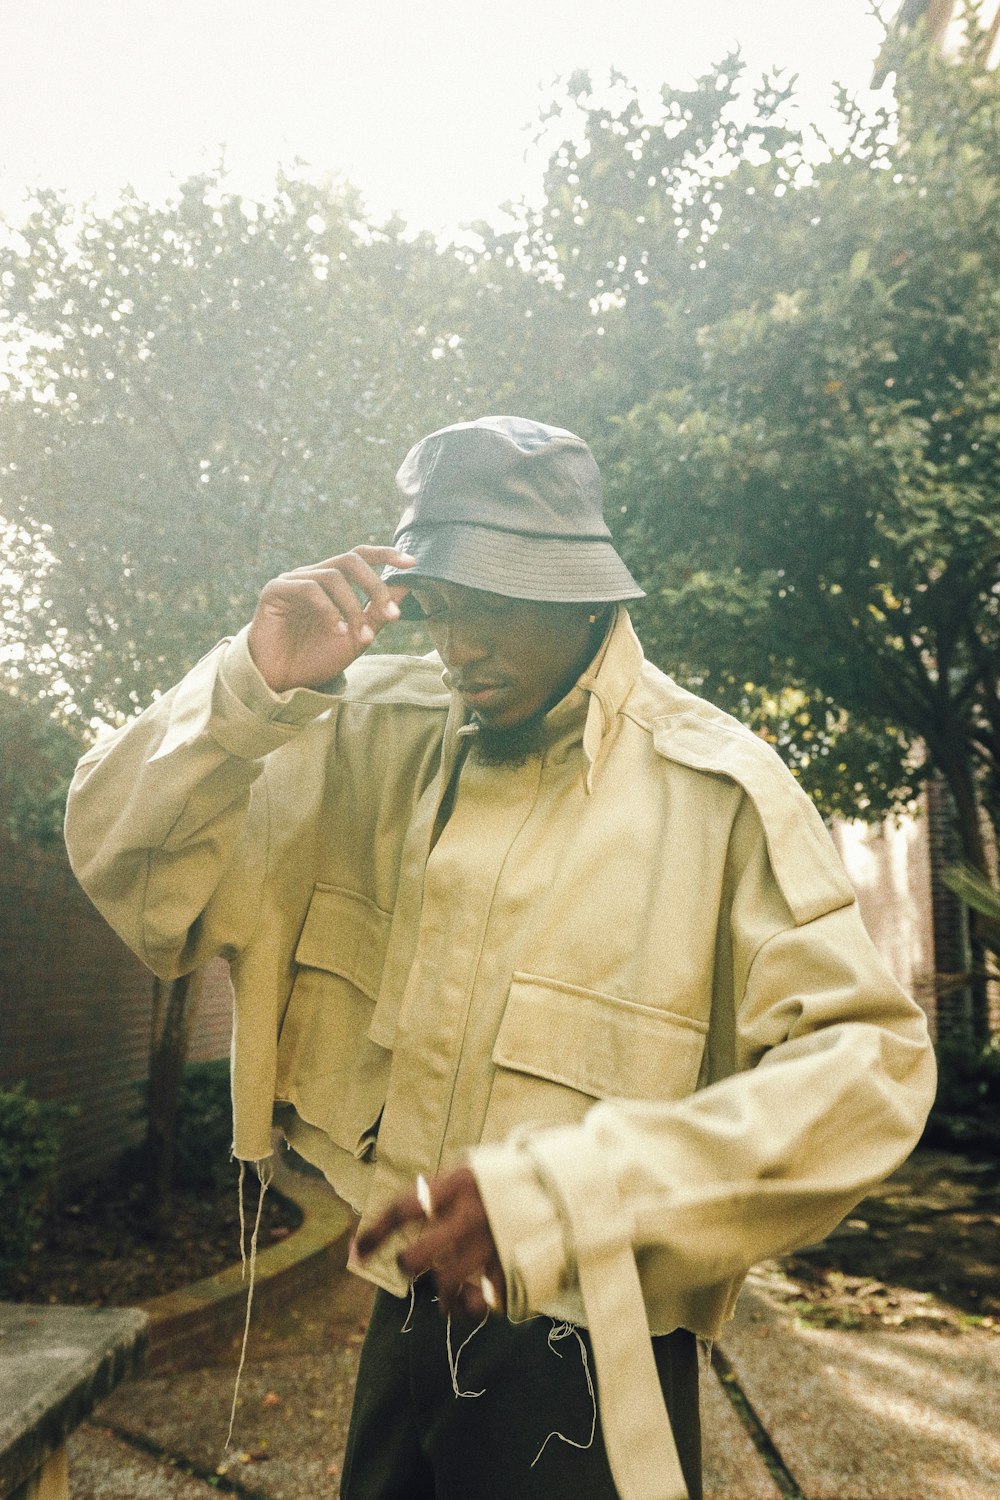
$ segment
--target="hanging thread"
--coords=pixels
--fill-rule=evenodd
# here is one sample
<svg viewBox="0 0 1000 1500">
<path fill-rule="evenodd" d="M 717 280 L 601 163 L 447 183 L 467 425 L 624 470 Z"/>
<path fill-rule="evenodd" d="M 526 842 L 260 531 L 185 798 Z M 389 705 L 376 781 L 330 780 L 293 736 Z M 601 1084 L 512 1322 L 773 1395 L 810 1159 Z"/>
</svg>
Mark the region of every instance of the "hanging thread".
<svg viewBox="0 0 1000 1500">
<path fill-rule="evenodd" d="M 580 1349 L 587 1386 L 592 1405 L 592 1418 L 590 1434 L 586 1442 L 577 1441 L 556 1430 L 548 1433 L 531 1464 L 532 1469 L 537 1463 L 551 1438 L 555 1438 L 578 1449 L 587 1450 L 593 1445 L 596 1430 L 597 1412 L 596 1397 L 590 1372 L 586 1346 L 576 1326 L 570 1323 L 558 1323 L 553 1320 L 547 1339 L 548 1346 L 557 1357 L 562 1358 L 560 1351 L 554 1347 L 556 1343 L 572 1334 L 576 1337 Z"/>
<path fill-rule="evenodd" d="M 259 1192 L 255 1220 L 250 1240 L 249 1271 L 249 1283 L 244 1328 L 240 1355 L 233 1395 L 229 1426 L 224 1447 L 227 1451 L 232 1439 L 240 1385 L 246 1358 L 255 1281 L 258 1236 L 265 1193 L 273 1177 L 273 1167 L 268 1159 L 255 1163 L 259 1181 Z M 246 1279 L 247 1259 L 244 1246 L 245 1234 L 245 1218 L 243 1206 L 243 1188 L 245 1176 L 245 1164 L 241 1159 L 239 1177 L 241 1261 L 243 1279 Z"/>
</svg>

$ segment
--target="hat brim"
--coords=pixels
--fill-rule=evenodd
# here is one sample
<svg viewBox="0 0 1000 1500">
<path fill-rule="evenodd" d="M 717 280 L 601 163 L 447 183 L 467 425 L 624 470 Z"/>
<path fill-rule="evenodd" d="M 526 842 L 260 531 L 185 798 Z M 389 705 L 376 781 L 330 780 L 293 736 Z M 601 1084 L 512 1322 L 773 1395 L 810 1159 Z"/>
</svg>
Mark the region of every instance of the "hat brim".
<svg viewBox="0 0 1000 1500">
<path fill-rule="evenodd" d="M 393 544 L 417 559 L 413 568 L 384 568 L 383 580 L 408 584 L 422 578 L 439 580 L 531 602 L 574 603 L 583 604 L 613 602 L 644 597 L 642 590 L 611 543 L 605 540 L 535 536 L 466 524 L 440 524 L 403 530 Z M 416 609 L 407 609 L 405 600 L 401 607 L 404 617 L 418 617 Z"/>
</svg>

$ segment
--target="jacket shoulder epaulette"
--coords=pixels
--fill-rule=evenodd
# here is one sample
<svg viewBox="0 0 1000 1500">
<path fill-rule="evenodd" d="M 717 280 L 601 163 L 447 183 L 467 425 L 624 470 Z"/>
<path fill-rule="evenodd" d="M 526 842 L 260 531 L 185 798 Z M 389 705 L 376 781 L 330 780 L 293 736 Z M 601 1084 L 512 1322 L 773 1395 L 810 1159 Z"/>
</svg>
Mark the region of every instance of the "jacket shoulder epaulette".
<svg viewBox="0 0 1000 1500">
<path fill-rule="evenodd" d="M 697 771 L 728 778 L 740 786 L 752 802 L 761 821 L 774 874 L 797 926 L 852 903 L 856 897 L 818 812 L 774 749 L 726 712 L 694 695 L 658 673 L 660 691 L 648 694 L 645 704 L 654 748 L 659 756 Z"/>
</svg>

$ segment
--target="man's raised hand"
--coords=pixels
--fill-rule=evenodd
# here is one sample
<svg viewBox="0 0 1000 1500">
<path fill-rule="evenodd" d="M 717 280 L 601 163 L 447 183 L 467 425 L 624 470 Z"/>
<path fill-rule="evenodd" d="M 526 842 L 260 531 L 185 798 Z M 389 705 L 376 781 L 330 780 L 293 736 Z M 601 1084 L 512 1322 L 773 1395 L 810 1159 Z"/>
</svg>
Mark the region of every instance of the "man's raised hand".
<svg viewBox="0 0 1000 1500">
<path fill-rule="evenodd" d="M 403 568 L 413 565 L 413 557 L 392 547 L 362 545 L 345 554 L 287 572 L 268 582 L 261 592 L 247 641 L 252 658 L 271 690 L 278 693 L 296 687 L 318 687 L 333 679 L 368 648 L 384 625 L 399 618 L 399 604 L 407 591 L 405 585 L 383 583 L 379 570 L 388 565 Z"/>
</svg>

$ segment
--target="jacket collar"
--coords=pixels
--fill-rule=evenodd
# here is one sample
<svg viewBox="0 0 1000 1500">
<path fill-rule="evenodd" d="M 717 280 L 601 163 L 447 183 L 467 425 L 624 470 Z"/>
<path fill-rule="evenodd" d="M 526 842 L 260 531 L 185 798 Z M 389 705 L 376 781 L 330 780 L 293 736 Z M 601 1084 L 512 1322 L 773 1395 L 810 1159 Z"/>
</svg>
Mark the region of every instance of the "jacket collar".
<svg viewBox="0 0 1000 1500">
<path fill-rule="evenodd" d="M 645 657 L 624 604 L 617 604 L 607 633 L 597 653 L 571 690 L 545 715 L 549 744 L 579 731 L 583 718 L 582 747 L 587 766 L 585 781 L 588 793 L 592 791 L 593 776 L 606 741 L 621 709 L 637 681 Z M 445 777 L 449 775 L 463 735 L 472 731 L 465 721 L 465 711 L 460 697 L 453 691 L 445 729 L 441 768 Z M 441 675 L 445 685 L 450 687 L 449 675 L 446 669 Z"/>
<path fill-rule="evenodd" d="M 618 605 L 610 628 L 603 644 L 594 660 L 578 681 L 578 688 L 589 694 L 583 737 L 583 752 L 587 761 L 586 786 L 588 793 L 592 791 L 593 776 L 604 745 L 626 700 L 636 683 L 644 661 L 642 648 L 625 607 Z"/>
<path fill-rule="evenodd" d="M 566 696 L 550 710 L 546 717 L 548 744 L 580 736 L 582 722 L 582 749 L 586 763 L 585 784 L 588 793 L 592 791 L 595 771 L 621 709 L 636 683 L 644 658 L 642 649 L 624 605 L 615 606 L 612 621 L 601 645 L 592 661 Z"/>
</svg>

